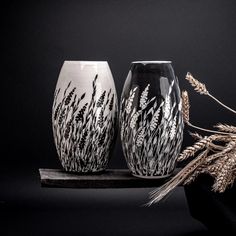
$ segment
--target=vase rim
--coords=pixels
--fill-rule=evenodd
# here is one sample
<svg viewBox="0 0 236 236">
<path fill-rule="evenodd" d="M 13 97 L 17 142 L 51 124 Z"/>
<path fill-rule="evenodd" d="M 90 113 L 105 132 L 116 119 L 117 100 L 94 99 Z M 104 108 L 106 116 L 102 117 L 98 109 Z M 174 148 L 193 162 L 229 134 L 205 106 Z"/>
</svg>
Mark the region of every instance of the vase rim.
<svg viewBox="0 0 236 236">
<path fill-rule="evenodd" d="M 73 64 L 86 65 L 90 66 L 89 65 L 93 66 L 98 64 L 102 65 L 106 65 L 109 63 L 106 61 L 92 61 L 78 60 L 79 61 L 75 60 L 65 60 L 64 63 Z"/>
<path fill-rule="evenodd" d="M 138 64 L 136 63 L 147 64 L 165 64 L 172 63 L 172 61 L 133 61 L 132 64 Z"/>
</svg>

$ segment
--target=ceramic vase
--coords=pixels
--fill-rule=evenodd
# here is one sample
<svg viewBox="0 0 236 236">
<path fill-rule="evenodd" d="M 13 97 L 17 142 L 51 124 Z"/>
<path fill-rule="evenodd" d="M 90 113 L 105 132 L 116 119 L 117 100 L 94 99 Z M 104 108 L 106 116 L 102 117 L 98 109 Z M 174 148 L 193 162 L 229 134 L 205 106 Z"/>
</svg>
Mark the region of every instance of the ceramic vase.
<svg viewBox="0 0 236 236">
<path fill-rule="evenodd" d="M 116 91 L 111 71 L 107 62 L 97 61 L 65 61 L 60 72 L 56 87 L 52 112 L 52 122 L 54 139 L 58 155 L 63 168 L 67 171 L 84 173 L 89 172 L 98 172 L 104 170 L 108 163 L 116 135 L 117 107 L 117 98 Z"/>
<path fill-rule="evenodd" d="M 183 137 L 183 130 L 182 107 L 180 91 L 178 81 L 170 61 L 138 61 L 131 63 L 130 69 L 124 85 L 121 99 L 120 114 L 120 128 L 122 147 L 127 164 L 133 175 L 146 178 L 163 178 L 169 176 L 175 168 L 177 157 L 180 151 Z"/>
</svg>

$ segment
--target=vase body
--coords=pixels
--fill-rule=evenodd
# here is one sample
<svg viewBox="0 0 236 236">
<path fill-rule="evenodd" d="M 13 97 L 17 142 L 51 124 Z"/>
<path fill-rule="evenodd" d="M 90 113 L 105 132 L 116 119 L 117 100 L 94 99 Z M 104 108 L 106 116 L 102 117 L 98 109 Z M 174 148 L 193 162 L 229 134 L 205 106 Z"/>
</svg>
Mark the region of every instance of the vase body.
<svg viewBox="0 0 236 236">
<path fill-rule="evenodd" d="M 54 139 L 58 155 L 63 168 L 67 171 L 86 173 L 87 172 L 96 172 L 104 170 L 108 163 L 113 146 L 116 134 L 117 108 L 117 98 L 116 91 L 111 71 L 107 62 L 77 61 L 65 61 L 60 72 L 56 87 L 52 112 L 52 122 Z"/>
<path fill-rule="evenodd" d="M 153 178 L 163 178 L 169 176 L 175 168 L 177 158 L 181 148 L 183 136 L 182 104 L 178 82 L 170 61 L 141 61 L 131 63 L 130 69 L 124 85 L 121 99 L 120 114 L 120 128 L 122 147 L 127 164 L 133 175 L 140 177 Z"/>
</svg>

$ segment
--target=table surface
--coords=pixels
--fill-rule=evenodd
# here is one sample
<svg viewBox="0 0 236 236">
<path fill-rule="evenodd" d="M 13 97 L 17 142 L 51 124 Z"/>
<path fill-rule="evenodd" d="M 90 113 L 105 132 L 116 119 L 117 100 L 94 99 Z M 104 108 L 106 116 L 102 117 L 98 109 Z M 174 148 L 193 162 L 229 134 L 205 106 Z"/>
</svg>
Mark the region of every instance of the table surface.
<svg viewBox="0 0 236 236">
<path fill-rule="evenodd" d="M 103 172 L 94 174 L 85 174 L 69 173 L 64 171 L 60 169 L 39 169 L 41 181 L 41 187 L 50 187 L 73 188 L 139 188 L 152 187 L 156 187 L 160 186 L 166 182 L 170 178 L 153 179 L 139 178 L 132 175 L 128 169 L 109 169 Z"/>
<path fill-rule="evenodd" d="M 206 228 L 199 222 L 190 217 L 188 207 L 183 188 L 179 187 L 166 199 L 159 204 L 148 207 L 143 207 L 148 201 L 148 197 L 153 188 L 96 188 L 92 189 L 76 188 L 61 188 L 41 187 L 40 181 L 39 168 L 45 168 L 62 169 L 59 165 L 56 168 L 54 164 L 49 167 L 47 163 L 25 162 L 19 159 L 13 165 L 12 160 L 3 160 L 0 166 L 0 216 L 2 212 L 1 222 L 0 235 L 12 235 L 23 236 L 27 235 L 42 236 L 48 236 L 55 235 L 59 236 L 78 235 L 110 235 L 114 236 L 123 235 L 169 235 L 173 236 L 184 235 L 202 235 L 206 236 Z M 109 227 L 104 227 L 104 222 L 108 222 Z"/>
</svg>

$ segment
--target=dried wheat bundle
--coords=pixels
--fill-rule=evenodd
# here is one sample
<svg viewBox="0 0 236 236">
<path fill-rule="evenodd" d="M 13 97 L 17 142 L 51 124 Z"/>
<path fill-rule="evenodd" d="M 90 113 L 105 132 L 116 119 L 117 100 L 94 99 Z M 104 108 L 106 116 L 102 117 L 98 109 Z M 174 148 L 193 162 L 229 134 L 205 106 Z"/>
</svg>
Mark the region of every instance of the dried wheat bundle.
<svg viewBox="0 0 236 236">
<path fill-rule="evenodd" d="M 236 126 L 225 124 L 218 124 L 214 127 L 218 130 L 213 130 L 207 129 L 194 125 L 190 122 L 190 104 L 187 90 L 182 92 L 182 101 L 183 107 L 182 109 L 184 121 L 188 126 L 201 131 L 212 133 L 212 135 L 207 136 L 203 136 L 197 133 L 191 133 L 191 136 L 197 140 L 193 145 L 186 148 L 181 153 L 178 158 L 179 162 L 186 160 L 190 157 L 194 158 L 178 173 L 170 180 L 158 189 L 151 192 L 150 195 L 150 200 L 147 206 L 158 202 L 162 199 L 176 187 L 181 184 L 186 185 L 191 183 L 202 173 L 208 174 L 214 178 L 214 183 L 212 187 L 212 191 L 222 193 L 233 184 L 236 178 Z M 236 114 L 236 111 L 222 103 L 212 95 L 208 91 L 205 84 L 196 79 L 188 72 L 186 78 L 198 93 L 209 96 L 210 97 L 225 108 Z"/>
</svg>

